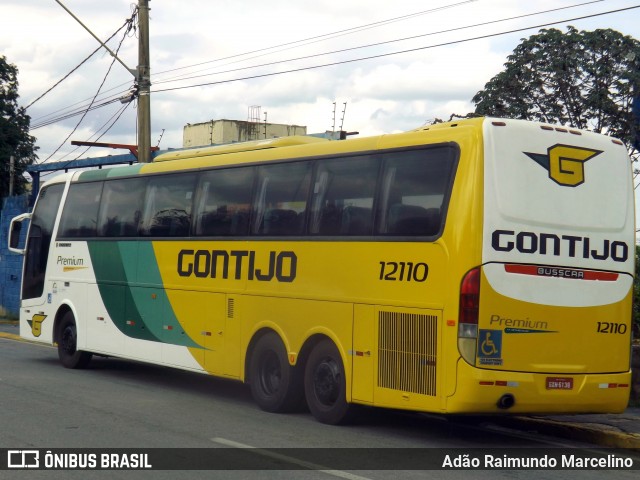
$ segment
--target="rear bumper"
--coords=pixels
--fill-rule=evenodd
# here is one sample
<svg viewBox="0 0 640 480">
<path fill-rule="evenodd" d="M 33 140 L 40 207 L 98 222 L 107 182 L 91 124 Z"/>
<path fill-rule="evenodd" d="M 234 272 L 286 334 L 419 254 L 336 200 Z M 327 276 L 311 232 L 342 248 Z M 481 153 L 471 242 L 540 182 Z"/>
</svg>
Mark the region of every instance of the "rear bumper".
<svg viewBox="0 0 640 480">
<path fill-rule="evenodd" d="M 457 369 L 457 384 L 455 392 L 446 399 L 446 413 L 516 413 L 520 414 L 547 413 L 622 413 L 628 404 L 631 387 L 631 371 L 612 374 L 594 374 L 564 375 L 537 373 L 527 373 L 487 370 L 473 367 L 459 359 Z M 571 389 L 547 389 L 547 377 L 571 377 L 573 385 Z M 505 396 L 512 396 L 513 404 L 510 408 L 498 408 L 498 401 Z"/>
</svg>

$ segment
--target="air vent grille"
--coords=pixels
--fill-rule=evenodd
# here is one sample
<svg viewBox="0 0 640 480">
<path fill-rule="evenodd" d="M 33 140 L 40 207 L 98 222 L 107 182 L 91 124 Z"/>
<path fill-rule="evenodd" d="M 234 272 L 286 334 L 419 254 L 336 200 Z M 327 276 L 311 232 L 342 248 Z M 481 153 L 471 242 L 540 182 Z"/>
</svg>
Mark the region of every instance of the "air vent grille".
<svg viewBox="0 0 640 480">
<path fill-rule="evenodd" d="M 235 300 L 232 298 L 228 298 L 227 301 L 227 318 L 232 319 L 234 318 Z"/>
<path fill-rule="evenodd" d="M 437 330 L 438 316 L 380 311 L 379 315 L 378 386 L 391 389 L 433 396 L 436 395 Z"/>
</svg>

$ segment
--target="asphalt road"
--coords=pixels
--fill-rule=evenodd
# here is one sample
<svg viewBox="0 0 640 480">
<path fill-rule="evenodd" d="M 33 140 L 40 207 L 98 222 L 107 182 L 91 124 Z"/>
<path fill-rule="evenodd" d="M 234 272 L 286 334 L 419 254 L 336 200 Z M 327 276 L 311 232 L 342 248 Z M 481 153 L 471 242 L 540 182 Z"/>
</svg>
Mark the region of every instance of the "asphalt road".
<svg viewBox="0 0 640 480">
<path fill-rule="evenodd" d="M 105 449 L 110 448 L 179 448 L 200 449 L 228 448 L 222 452 L 233 452 L 244 447 L 271 449 L 305 448 L 318 449 L 319 455 L 303 458 L 288 450 L 277 450 L 279 456 L 260 459 L 271 465 L 300 468 L 296 470 L 126 471 L 0 471 L 0 478 L 22 479 L 125 478 L 173 479 L 178 478 L 249 478 L 318 479 L 347 478 L 352 480 L 396 478 L 563 479 L 637 478 L 637 471 L 516 471 L 494 470 L 456 471 L 392 471 L 363 469 L 330 469 L 332 448 L 387 449 L 433 448 L 456 449 L 493 448 L 512 453 L 514 447 L 528 448 L 585 447 L 568 441 L 454 422 L 442 417 L 381 410 L 369 410 L 354 426 L 336 427 L 319 424 L 306 412 L 284 415 L 264 413 L 256 407 L 245 385 L 202 375 L 116 359 L 94 358 L 88 370 L 66 370 L 59 365 L 56 351 L 52 348 L 0 337 L 0 448 L 20 449 L 41 448 Z M 248 455 L 267 456 L 274 452 L 252 449 Z M 304 470 L 312 462 L 314 470 Z M 226 453 L 220 458 L 224 464 Z"/>
</svg>

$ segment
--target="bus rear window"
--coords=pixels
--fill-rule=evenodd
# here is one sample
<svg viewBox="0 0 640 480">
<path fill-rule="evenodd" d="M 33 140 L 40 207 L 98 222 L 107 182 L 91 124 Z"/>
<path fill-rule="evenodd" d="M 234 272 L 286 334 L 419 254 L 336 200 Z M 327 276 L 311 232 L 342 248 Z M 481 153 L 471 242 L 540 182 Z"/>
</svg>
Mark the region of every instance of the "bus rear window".
<svg viewBox="0 0 640 480">
<path fill-rule="evenodd" d="M 426 150 L 419 150 L 387 154 L 385 159 L 382 177 L 380 206 L 376 233 L 382 235 L 405 236 L 435 236 L 441 231 L 450 189 L 457 151 L 451 147 L 439 147 Z"/>
</svg>

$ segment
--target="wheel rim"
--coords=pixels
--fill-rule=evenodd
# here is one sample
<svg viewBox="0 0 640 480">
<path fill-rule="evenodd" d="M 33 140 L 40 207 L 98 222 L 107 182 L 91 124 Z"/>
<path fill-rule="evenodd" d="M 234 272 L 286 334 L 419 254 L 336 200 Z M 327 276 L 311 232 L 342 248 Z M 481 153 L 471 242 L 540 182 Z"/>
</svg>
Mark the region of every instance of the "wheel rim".
<svg viewBox="0 0 640 480">
<path fill-rule="evenodd" d="M 271 396 L 278 392 L 282 379 L 282 373 L 280 363 L 275 352 L 270 351 L 265 353 L 262 359 L 260 370 L 260 382 L 262 389 L 266 394 Z"/>
<path fill-rule="evenodd" d="M 313 381 L 314 385 L 315 396 L 322 405 L 327 406 L 331 406 L 335 404 L 339 397 L 341 386 L 341 378 L 340 367 L 334 359 L 326 357 L 322 360 L 315 369 Z"/>
<path fill-rule="evenodd" d="M 62 331 L 61 345 L 63 350 L 67 353 L 73 355 L 76 351 L 76 331 L 74 326 L 69 325 Z"/>
</svg>

